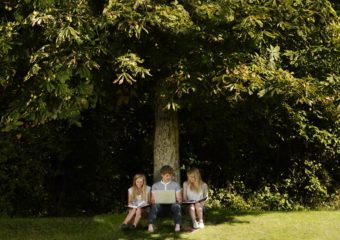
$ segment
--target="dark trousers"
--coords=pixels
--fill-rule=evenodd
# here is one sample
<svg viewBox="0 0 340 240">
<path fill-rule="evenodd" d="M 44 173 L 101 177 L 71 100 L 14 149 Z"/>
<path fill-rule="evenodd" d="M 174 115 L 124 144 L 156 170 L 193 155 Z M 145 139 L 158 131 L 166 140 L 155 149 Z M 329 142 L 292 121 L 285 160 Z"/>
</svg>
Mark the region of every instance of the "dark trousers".
<svg viewBox="0 0 340 240">
<path fill-rule="evenodd" d="M 153 204 L 151 207 L 149 215 L 148 222 L 150 224 L 155 224 L 155 222 L 158 216 L 164 216 L 170 213 L 172 214 L 174 218 L 175 224 L 181 224 L 181 205 L 179 204 Z"/>
</svg>

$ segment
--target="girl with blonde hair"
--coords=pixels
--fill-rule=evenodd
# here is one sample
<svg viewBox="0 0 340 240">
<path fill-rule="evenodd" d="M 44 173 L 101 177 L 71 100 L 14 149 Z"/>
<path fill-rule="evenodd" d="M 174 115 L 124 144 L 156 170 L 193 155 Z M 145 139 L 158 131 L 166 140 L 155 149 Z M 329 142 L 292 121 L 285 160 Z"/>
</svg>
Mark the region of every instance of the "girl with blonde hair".
<svg viewBox="0 0 340 240">
<path fill-rule="evenodd" d="M 147 186 L 145 174 L 136 174 L 133 178 L 132 185 L 133 186 L 128 189 L 128 203 L 129 211 L 121 226 L 122 229 L 126 229 L 129 228 L 128 224 L 134 217 L 133 225 L 131 227 L 136 228 L 141 217 L 144 209 L 143 206 L 148 206 L 149 204 L 150 186 Z"/>
<path fill-rule="evenodd" d="M 191 219 L 193 223 L 193 228 L 197 229 L 198 228 L 204 228 L 203 210 L 205 202 L 208 197 L 208 187 L 206 183 L 202 181 L 200 171 L 196 168 L 192 168 L 187 171 L 187 180 L 183 184 L 183 201 L 186 202 L 191 201 L 195 201 L 189 204 L 189 211 Z"/>
</svg>

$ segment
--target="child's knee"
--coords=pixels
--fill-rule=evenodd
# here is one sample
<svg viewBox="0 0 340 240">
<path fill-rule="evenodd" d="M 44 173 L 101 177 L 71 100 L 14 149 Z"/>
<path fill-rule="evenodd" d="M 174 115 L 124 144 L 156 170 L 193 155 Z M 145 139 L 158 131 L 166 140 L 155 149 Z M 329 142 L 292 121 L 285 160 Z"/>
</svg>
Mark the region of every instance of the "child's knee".
<svg viewBox="0 0 340 240">
<path fill-rule="evenodd" d="M 178 204 L 176 204 L 172 206 L 172 211 L 178 212 L 181 211 L 181 206 Z"/>
<path fill-rule="evenodd" d="M 131 215 L 132 213 L 135 214 L 137 209 L 133 208 L 131 209 L 130 210 Z"/>
</svg>

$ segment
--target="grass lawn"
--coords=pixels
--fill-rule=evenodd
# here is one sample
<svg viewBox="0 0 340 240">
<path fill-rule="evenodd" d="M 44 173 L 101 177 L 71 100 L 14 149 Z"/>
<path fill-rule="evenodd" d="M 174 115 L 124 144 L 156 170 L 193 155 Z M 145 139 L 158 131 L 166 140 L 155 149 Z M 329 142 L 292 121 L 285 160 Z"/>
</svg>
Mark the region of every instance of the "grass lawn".
<svg viewBox="0 0 340 240">
<path fill-rule="evenodd" d="M 126 214 L 97 215 L 92 217 L 58 218 L 0 218 L 0 240 L 107 240 L 164 239 L 223 240 L 336 240 L 340 240 L 340 211 L 312 211 L 290 212 L 271 212 L 249 213 L 233 213 L 226 211 L 218 210 L 209 210 L 206 217 L 206 227 L 203 229 L 191 231 L 191 224 L 186 215 L 183 219 L 183 225 L 181 233 L 174 233 L 173 221 L 169 218 L 158 219 L 155 232 L 150 234 L 146 231 L 147 227 L 146 219 L 142 219 L 141 223 L 138 229 L 123 232 L 118 228 Z"/>
</svg>

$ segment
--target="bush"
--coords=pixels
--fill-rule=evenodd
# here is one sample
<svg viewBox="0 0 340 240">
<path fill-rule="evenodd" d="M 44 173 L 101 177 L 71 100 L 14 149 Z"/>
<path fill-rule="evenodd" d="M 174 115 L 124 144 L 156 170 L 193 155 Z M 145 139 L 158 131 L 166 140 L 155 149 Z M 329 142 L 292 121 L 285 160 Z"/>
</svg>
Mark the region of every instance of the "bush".
<svg viewBox="0 0 340 240">
<path fill-rule="evenodd" d="M 211 200 L 207 202 L 207 206 L 210 207 L 222 207 L 231 210 L 242 211 L 251 209 L 251 207 L 240 193 L 241 192 L 245 190 L 245 187 L 242 181 L 236 180 L 226 188 L 213 188 L 209 189 L 209 193 L 211 197 Z"/>
<path fill-rule="evenodd" d="M 292 201 L 287 193 L 282 193 L 278 192 L 278 191 L 274 184 L 273 187 L 268 186 L 264 186 L 261 190 L 254 193 L 253 193 L 249 199 L 249 201 L 253 209 L 270 210 L 295 210 L 300 207 Z"/>
<path fill-rule="evenodd" d="M 331 209 L 334 210 L 339 210 L 340 208 L 340 189 L 339 189 L 334 192 L 336 193 L 331 194 L 327 202 L 326 203 L 326 207 Z"/>
<path fill-rule="evenodd" d="M 285 192 L 289 194 L 290 198 L 296 202 L 300 202 L 303 206 L 314 208 L 323 204 L 329 197 L 326 185 L 328 181 L 327 177 L 323 170 L 322 164 L 315 161 L 310 160 L 306 160 L 301 163 L 296 161 L 293 166 L 288 176 L 279 184 L 281 192 Z"/>
</svg>

